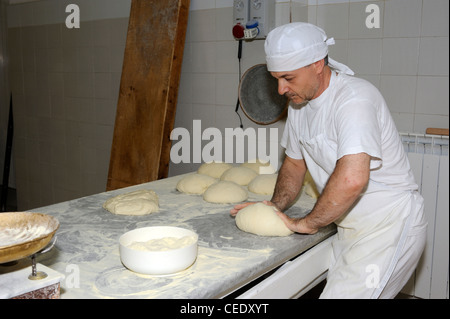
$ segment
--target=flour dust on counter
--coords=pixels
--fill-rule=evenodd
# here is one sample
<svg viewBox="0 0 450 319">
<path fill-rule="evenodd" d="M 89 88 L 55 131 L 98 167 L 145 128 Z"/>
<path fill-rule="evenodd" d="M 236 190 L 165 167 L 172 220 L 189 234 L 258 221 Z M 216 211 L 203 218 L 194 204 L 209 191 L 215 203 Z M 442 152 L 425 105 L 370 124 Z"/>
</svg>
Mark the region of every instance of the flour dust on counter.
<svg viewBox="0 0 450 319">
<path fill-rule="evenodd" d="M 39 257 L 40 263 L 66 276 L 61 282 L 61 298 L 66 299 L 105 298 L 152 298 L 156 299 L 189 298 L 219 298 L 225 296 L 239 287 L 308 249 L 317 243 L 334 234 L 335 229 L 326 228 L 313 235 L 294 234 L 283 237 L 264 237 L 242 231 L 237 228 L 234 218 L 229 213 L 233 204 L 210 203 L 203 200 L 201 195 L 183 194 L 176 189 L 176 185 L 186 174 L 177 176 L 85 197 L 36 209 L 40 212 L 54 216 L 60 221 L 60 228 L 56 235 L 58 239 L 53 250 Z M 140 275 L 129 270 L 121 262 L 119 251 L 119 238 L 128 231 L 147 226 L 173 226 L 189 229 L 198 234 L 198 256 L 193 265 L 177 274 L 165 276 Z M 150 189 L 157 193 L 159 205 L 158 213 L 139 216 L 113 214 L 103 208 L 103 204 L 109 199 L 118 195 L 146 189 Z M 314 206 L 316 200 L 302 193 L 297 203 L 288 210 L 287 214 L 292 217 L 301 217 L 308 213 Z M 270 199 L 268 195 L 260 195 L 248 192 L 248 201 L 261 201 Z"/>
</svg>

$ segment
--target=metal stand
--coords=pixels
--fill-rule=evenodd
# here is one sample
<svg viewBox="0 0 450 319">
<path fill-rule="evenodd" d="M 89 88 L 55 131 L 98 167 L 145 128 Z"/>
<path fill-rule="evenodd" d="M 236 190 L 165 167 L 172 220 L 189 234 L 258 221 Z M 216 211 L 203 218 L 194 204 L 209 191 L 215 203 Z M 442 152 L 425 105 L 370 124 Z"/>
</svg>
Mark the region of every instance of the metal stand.
<svg viewBox="0 0 450 319">
<path fill-rule="evenodd" d="M 32 264 L 32 272 L 28 277 L 28 279 L 33 280 L 39 280 L 43 279 L 47 277 L 47 275 L 45 272 L 37 271 L 36 264 L 36 254 L 34 254 L 31 256 Z"/>
<path fill-rule="evenodd" d="M 32 272 L 28 277 L 28 279 L 33 280 L 40 280 L 45 278 L 48 276 L 45 272 L 37 271 L 36 264 L 36 258 L 37 254 L 42 254 L 47 252 L 52 249 L 56 242 L 57 238 L 55 235 L 52 242 L 47 246 L 47 247 L 36 253 L 32 255 L 31 254 L 32 268 Z"/>
</svg>

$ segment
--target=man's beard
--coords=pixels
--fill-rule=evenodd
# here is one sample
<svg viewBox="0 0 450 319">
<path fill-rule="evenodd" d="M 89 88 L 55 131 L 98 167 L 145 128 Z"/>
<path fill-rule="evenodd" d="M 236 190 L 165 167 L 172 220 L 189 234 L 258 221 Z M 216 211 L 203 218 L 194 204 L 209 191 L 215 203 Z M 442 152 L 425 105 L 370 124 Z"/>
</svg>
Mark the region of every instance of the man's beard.
<svg viewBox="0 0 450 319">
<path fill-rule="evenodd" d="M 289 100 L 289 105 L 293 107 L 295 109 L 299 109 L 306 105 L 310 100 L 311 99 L 306 99 L 299 103 L 294 102 L 292 98 L 298 96 L 297 94 L 290 94 L 286 93 L 285 95 Z"/>
</svg>

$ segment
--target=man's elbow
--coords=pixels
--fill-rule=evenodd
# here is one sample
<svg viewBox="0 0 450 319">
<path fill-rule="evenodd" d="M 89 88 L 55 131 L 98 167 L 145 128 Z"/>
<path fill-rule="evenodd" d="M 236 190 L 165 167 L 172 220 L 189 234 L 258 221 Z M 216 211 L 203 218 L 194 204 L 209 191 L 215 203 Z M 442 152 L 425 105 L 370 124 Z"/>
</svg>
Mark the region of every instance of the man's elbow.
<svg viewBox="0 0 450 319">
<path fill-rule="evenodd" d="M 357 196 L 363 192 L 366 188 L 368 184 L 369 180 L 369 175 L 363 174 L 360 174 L 356 175 L 346 176 L 344 179 L 344 183 L 346 191 Z"/>
</svg>

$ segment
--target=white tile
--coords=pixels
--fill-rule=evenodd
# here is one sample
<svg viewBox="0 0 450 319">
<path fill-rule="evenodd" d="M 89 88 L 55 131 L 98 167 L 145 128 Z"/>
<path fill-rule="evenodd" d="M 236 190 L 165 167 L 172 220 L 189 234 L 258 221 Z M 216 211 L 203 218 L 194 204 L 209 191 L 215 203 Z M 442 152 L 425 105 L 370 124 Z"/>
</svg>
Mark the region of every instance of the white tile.
<svg viewBox="0 0 450 319">
<path fill-rule="evenodd" d="M 319 5 L 334 4 L 338 4 L 347 3 L 350 1 L 348 0 L 317 0 L 317 4 Z"/>
<path fill-rule="evenodd" d="M 308 11 L 306 6 L 297 4 L 298 3 L 292 3 L 292 4 L 284 2 L 285 3 L 276 3 L 275 12 L 275 27 L 277 27 L 291 22 L 289 17 L 292 17 L 292 22 L 297 21 L 308 21 L 303 17 L 307 17 Z"/>
<path fill-rule="evenodd" d="M 202 10 L 192 11 L 190 14 L 191 21 L 190 26 L 190 38 L 192 42 L 205 41 L 212 41 L 216 39 L 216 10 L 212 9 L 208 10 Z"/>
<path fill-rule="evenodd" d="M 416 114 L 414 120 L 414 132 L 423 133 L 425 133 L 427 128 L 449 128 L 449 116 L 436 115 L 420 114 Z"/>
<path fill-rule="evenodd" d="M 380 89 L 380 75 L 356 75 L 359 77 L 366 80 L 372 84 L 377 88 Z"/>
<path fill-rule="evenodd" d="M 308 20 L 305 22 L 311 23 L 316 25 L 317 23 L 317 6 L 309 6 L 307 7 L 308 13 Z"/>
<path fill-rule="evenodd" d="M 349 46 L 348 64 L 351 69 L 357 74 L 379 74 L 381 69 L 381 55 L 382 49 L 381 47 L 382 43 L 381 39 L 362 39 L 360 40 L 349 40 Z"/>
<path fill-rule="evenodd" d="M 190 10 L 193 11 L 197 10 L 214 9 L 215 7 L 215 1 L 207 0 L 191 0 L 190 3 Z"/>
<path fill-rule="evenodd" d="M 50 48 L 47 50 L 48 58 L 48 71 L 51 72 L 62 72 L 64 68 L 64 66 L 63 53 L 62 48 Z"/>
<path fill-rule="evenodd" d="M 388 1 L 385 1 L 384 14 L 384 20 L 383 37 L 416 37 L 420 36 L 421 18 L 422 0 L 392 0 Z"/>
<path fill-rule="evenodd" d="M 243 43 L 243 49 L 241 62 L 241 66 L 242 74 L 247 70 L 252 67 L 258 64 L 265 64 L 266 62 L 264 47 L 264 40 L 255 40 L 248 43 Z"/>
<path fill-rule="evenodd" d="M 422 29 L 421 36 L 449 36 L 449 0 L 423 0 L 422 21 Z"/>
<path fill-rule="evenodd" d="M 449 105 L 449 79 L 448 77 L 426 76 L 419 76 L 418 80 L 416 102 L 416 113 L 426 114 L 433 115 L 444 115 L 449 116 L 449 111 L 448 107 Z"/>
<path fill-rule="evenodd" d="M 189 103 L 184 103 L 179 101 L 177 104 L 176 116 L 175 119 L 174 128 L 181 127 L 188 129 L 190 131 L 192 131 L 192 105 Z"/>
<path fill-rule="evenodd" d="M 419 67 L 418 71 L 419 75 L 449 75 L 449 37 L 422 37 L 420 40 Z"/>
<path fill-rule="evenodd" d="M 239 71 L 238 48 L 238 41 L 232 40 L 230 41 L 220 41 L 216 42 L 215 60 L 215 73 L 233 73 L 237 74 Z M 248 43 L 243 43 L 242 57 L 241 62 L 248 54 L 247 50 L 248 48 Z"/>
<path fill-rule="evenodd" d="M 414 113 L 415 107 L 415 95 L 417 84 L 417 76 L 381 76 L 380 92 L 381 92 L 387 104 L 390 111 L 400 113 Z"/>
<path fill-rule="evenodd" d="M 93 58 L 93 68 L 94 72 L 110 72 L 111 70 L 111 53 L 110 55 L 111 48 L 110 48 L 106 46 L 102 47 L 94 47 L 90 50 L 92 50 Z"/>
<path fill-rule="evenodd" d="M 348 51 L 349 49 L 348 40 L 344 39 L 337 39 L 335 44 L 331 46 L 329 46 L 328 51 L 329 57 L 339 62 L 344 64 L 348 64 Z"/>
<path fill-rule="evenodd" d="M 114 101 L 113 100 L 109 98 L 110 99 L 95 99 L 94 103 L 95 113 L 95 121 L 97 124 L 106 125 L 114 125 L 117 106 L 117 104 L 112 102 Z"/>
<path fill-rule="evenodd" d="M 215 113 L 216 108 L 211 104 L 197 104 L 193 103 L 192 106 L 192 120 L 200 120 L 200 129 L 202 133 L 206 129 L 204 128 L 212 127 L 216 127 L 215 118 L 216 120 L 216 111 Z"/>
<path fill-rule="evenodd" d="M 108 13 L 108 18 L 124 18 L 124 17 L 128 18 L 131 7 L 131 0 L 106 0 L 107 4 L 105 4 L 101 6 L 104 10 L 106 9 Z"/>
<path fill-rule="evenodd" d="M 109 73 L 94 73 L 94 97 L 97 98 L 101 98 L 105 99 L 109 98 L 112 94 L 111 85 L 111 74 Z"/>
<path fill-rule="evenodd" d="M 192 104 L 203 104 L 212 106 L 215 102 L 215 94 L 216 90 L 215 79 L 215 74 L 198 73 L 194 73 L 191 75 L 192 83 Z"/>
<path fill-rule="evenodd" d="M 192 72 L 201 73 L 214 73 L 216 66 L 216 59 L 215 61 L 216 53 L 216 42 L 191 42 L 192 50 Z"/>
<path fill-rule="evenodd" d="M 216 98 L 215 105 L 223 105 L 232 106 L 236 104 L 238 93 L 239 78 L 237 73 L 233 74 L 216 74 Z"/>
<path fill-rule="evenodd" d="M 224 8 L 232 8 L 233 6 L 233 0 L 215 0 L 215 6 L 217 9 Z"/>
<path fill-rule="evenodd" d="M 321 27 L 326 33 L 329 38 L 342 39 L 347 39 L 348 37 L 349 6 L 348 1 L 346 3 L 342 3 L 319 6 L 317 8 L 317 26 Z"/>
<path fill-rule="evenodd" d="M 233 106 L 220 106 L 216 107 L 216 126 L 224 135 L 225 129 L 226 128 L 235 128 L 239 127 L 240 123 L 239 118 L 235 111 L 235 105 Z"/>
<path fill-rule="evenodd" d="M 388 75 L 416 75 L 418 66 L 419 38 L 384 38 L 383 40 L 381 74 Z"/>
<path fill-rule="evenodd" d="M 191 103 L 192 99 L 192 85 L 191 74 L 189 73 L 181 73 L 179 86 L 178 91 L 178 102 L 181 103 Z"/>
<path fill-rule="evenodd" d="M 230 41 L 234 40 L 232 33 L 232 25 L 233 27 L 232 15 L 233 15 L 231 6 L 225 8 L 215 9 L 215 36 L 214 40 L 219 41 Z"/>
</svg>

